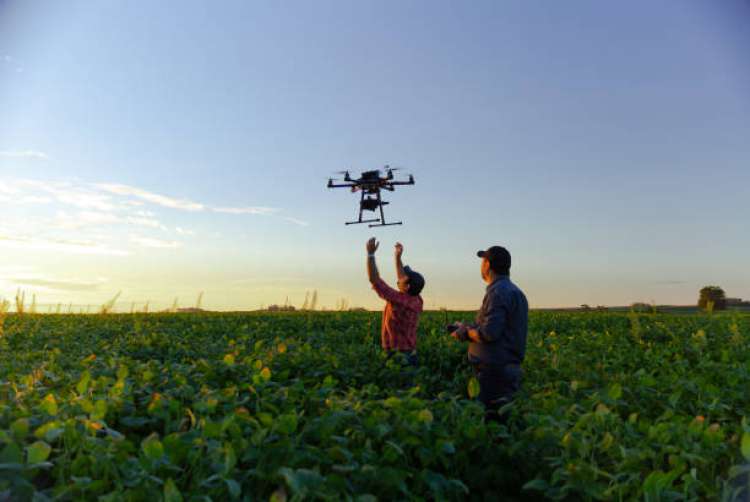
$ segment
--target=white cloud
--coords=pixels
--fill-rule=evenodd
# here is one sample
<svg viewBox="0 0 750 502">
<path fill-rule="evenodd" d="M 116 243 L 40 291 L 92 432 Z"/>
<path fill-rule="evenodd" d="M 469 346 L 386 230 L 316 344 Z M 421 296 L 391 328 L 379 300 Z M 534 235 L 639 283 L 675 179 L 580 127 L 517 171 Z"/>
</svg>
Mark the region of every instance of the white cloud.
<svg viewBox="0 0 750 502">
<path fill-rule="evenodd" d="M 175 230 L 178 234 L 183 235 L 191 236 L 195 235 L 195 232 L 191 230 L 182 228 L 183 227 L 175 227 Z"/>
<path fill-rule="evenodd" d="M 159 205 L 170 208 L 191 211 L 201 211 L 206 208 L 203 204 L 194 202 L 186 199 L 178 199 L 146 191 L 139 188 L 117 184 L 99 183 L 93 185 L 104 191 L 123 196 L 131 196 Z"/>
<path fill-rule="evenodd" d="M 181 247 L 183 245 L 177 241 L 167 241 L 153 238 L 131 235 L 130 240 L 134 243 L 142 247 L 150 248 L 165 249 L 173 249 Z"/>
<path fill-rule="evenodd" d="M 37 151 L 31 150 L 21 150 L 19 151 L 0 151 L 0 157 L 13 158 L 29 159 L 44 160 L 50 160 L 49 156 L 45 153 Z M 20 72 L 24 69 L 19 68 Z"/>
<path fill-rule="evenodd" d="M 104 255 L 117 256 L 125 256 L 130 254 L 126 251 L 114 249 L 102 243 L 89 240 L 79 240 L 57 239 L 33 237 L 25 235 L 0 234 L 0 245 L 21 249 L 29 250 L 50 251 L 77 254 Z"/>
<path fill-rule="evenodd" d="M 33 277 L 8 277 L 6 280 L 20 287 L 27 287 L 31 288 L 38 287 L 47 290 L 78 291 L 90 291 L 98 289 L 105 281 L 96 281 L 92 282 L 40 277 Z"/>
<path fill-rule="evenodd" d="M 274 208 L 255 206 L 251 206 L 247 207 L 215 207 L 211 208 L 213 212 L 232 214 L 242 214 L 265 215 L 270 215 L 278 212 L 278 209 Z"/>
<path fill-rule="evenodd" d="M 90 183 L 9 178 L 0 180 L 0 204 L 56 204 L 57 214 L 55 219 L 43 218 L 34 225 L 35 232 L 47 230 L 78 230 L 97 227 L 132 226 L 156 229 L 166 232 L 170 230 L 157 219 L 154 212 L 144 205 L 164 207 L 181 211 L 222 214 L 279 217 L 290 223 L 302 226 L 308 226 L 307 221 L 283 215 L 281 209 L 264 206 L 214 206 L 184 198 L 173 197 L 122 184 L 110 183 Z M 159 241 L 148 244 L 140 243 L 148 247 L 171 248 L 180 246 L 175 241 Z M 182 227 L 171 227 L 178 235 L 194 235 L 193 231 Z M 59 205 L 77 209 L 71 213 L 60 210 Z M 29 225 L 22 231 L 29 232 Z"/>
<path fill-rule="evenodd" d="M 284 220 L 295 224 L 301 226 L 309 226 L 309 223 L 303 220 L 291 217 L 284 217 Z"/>
<path fill-rule="evenodd" d="M 22 190 L 34 189 L 50 195 L 55 198 L 58 202 L 83 209 L 95 209 L 101 211 L 109 212 L 118 209 L 118 205 L 114 203 L 109 195 L 101 194 L 80 186 L 77 186 L 67 182 L 52 182 L 33 180 L 18 180 L 15 184 L 16 188 Z"/>
</svg>

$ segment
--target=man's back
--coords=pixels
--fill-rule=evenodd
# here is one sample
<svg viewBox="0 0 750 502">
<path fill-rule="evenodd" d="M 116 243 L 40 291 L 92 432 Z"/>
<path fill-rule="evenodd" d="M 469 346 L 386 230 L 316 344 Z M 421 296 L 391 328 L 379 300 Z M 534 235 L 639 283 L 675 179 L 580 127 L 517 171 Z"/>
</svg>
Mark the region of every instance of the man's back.
<svg viewBox="0 0 750 502">
<path fill-rule="evenodd" d="M 509 364 L 521 364 L 525 356 L 528 324 L 528 302 L 523 292 L 506 276 L 499 277 L 488 286 L 483 303 L 477 318 L 477 328 L 480 334 L 481 342 L 471 342 L 469 348 L 469 357 L 471 361 L 502 366 Z"/>
</svg>

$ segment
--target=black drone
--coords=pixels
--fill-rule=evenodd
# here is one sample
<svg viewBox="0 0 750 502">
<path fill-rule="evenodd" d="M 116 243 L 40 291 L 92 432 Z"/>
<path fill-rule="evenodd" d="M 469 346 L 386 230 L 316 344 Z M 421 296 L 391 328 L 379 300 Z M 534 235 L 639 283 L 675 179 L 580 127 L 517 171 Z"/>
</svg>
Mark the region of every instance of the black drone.
<svg viewBox="0 0 750 502">
<path fill-rule="evenodd" d="M 371 223 L 369 227 L 396 225 L 401 225 L 402 221 L 386 223 L 383 210 L 383 206 L 390 203 L 381 199 L 381 190 L 394 191 L 397 185 L 415 185 L 414 177 L 410 174 L 407 181 L 395 181 L 393 172 L 399 169 L 386 165 L 384 169 L 386 173 L 385 177 L 381 177 L 381 170 L 363 171 L 359 179 L 352 179 L 348 171 L 340 172 L 344 175 L 343 183 L 329 179 L 327 188 L 350 188 L 353 193 L 359 191 L 361 192 L 358 221 L 345 222 L 346 225 L 367 223 Z M 379 209 L 380 214 L 379 218 L 363 220 L 363 211 L 375 211 Z"/>
</svg>

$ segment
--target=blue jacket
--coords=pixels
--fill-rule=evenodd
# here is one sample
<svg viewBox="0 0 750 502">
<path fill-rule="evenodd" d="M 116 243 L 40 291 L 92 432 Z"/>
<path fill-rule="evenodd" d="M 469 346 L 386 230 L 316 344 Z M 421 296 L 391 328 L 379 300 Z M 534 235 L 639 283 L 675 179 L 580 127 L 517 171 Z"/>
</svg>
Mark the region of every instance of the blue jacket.
<svg viewBox="0 0 750 502">
<path fill-rule="evenodd" d="M 474 327 L 480 334 L 481 342 L 469 342 L 468 355 L 470 362 L 494 365 L 503 367 L 509 364 L 521 364 L 525 356 L 528 325 L 528 302 L 523 292 L 506 276 L 499 277 L 487 286 L 485 296 Z"/>
</svg>

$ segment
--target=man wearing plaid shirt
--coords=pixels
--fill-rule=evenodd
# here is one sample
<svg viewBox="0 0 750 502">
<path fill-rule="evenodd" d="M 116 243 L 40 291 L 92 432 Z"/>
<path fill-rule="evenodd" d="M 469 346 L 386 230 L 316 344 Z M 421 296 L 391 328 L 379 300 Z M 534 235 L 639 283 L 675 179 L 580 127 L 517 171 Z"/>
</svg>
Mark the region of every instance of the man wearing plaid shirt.
<svg viewBox="0 0 750 502">
<path fill-rule="evenodd" d="M 390 287 L 380 278 L 375 260 L 375 253 L 379 245 L 375 238 L 371 238 L 366 245 L 368 255 L 367 266 L 369 280 L 374 290 L 386 303 L 382 318 L 381 339 L 381 347 L 388 352 L 389 356 L 399 352 L 405 355 L 410 366 L 417 366 L 416 343 L 416 333 L 420 315 L 423 309 L 423 301 L 420 295 L 425 283 L 424 278 L 418 273 L 402 265 L 401 257 L 403 252 L 403 246 L 397 242 L 395 246 L 395 260 L 397 276 L 397 290 Z"/>
</svg>

